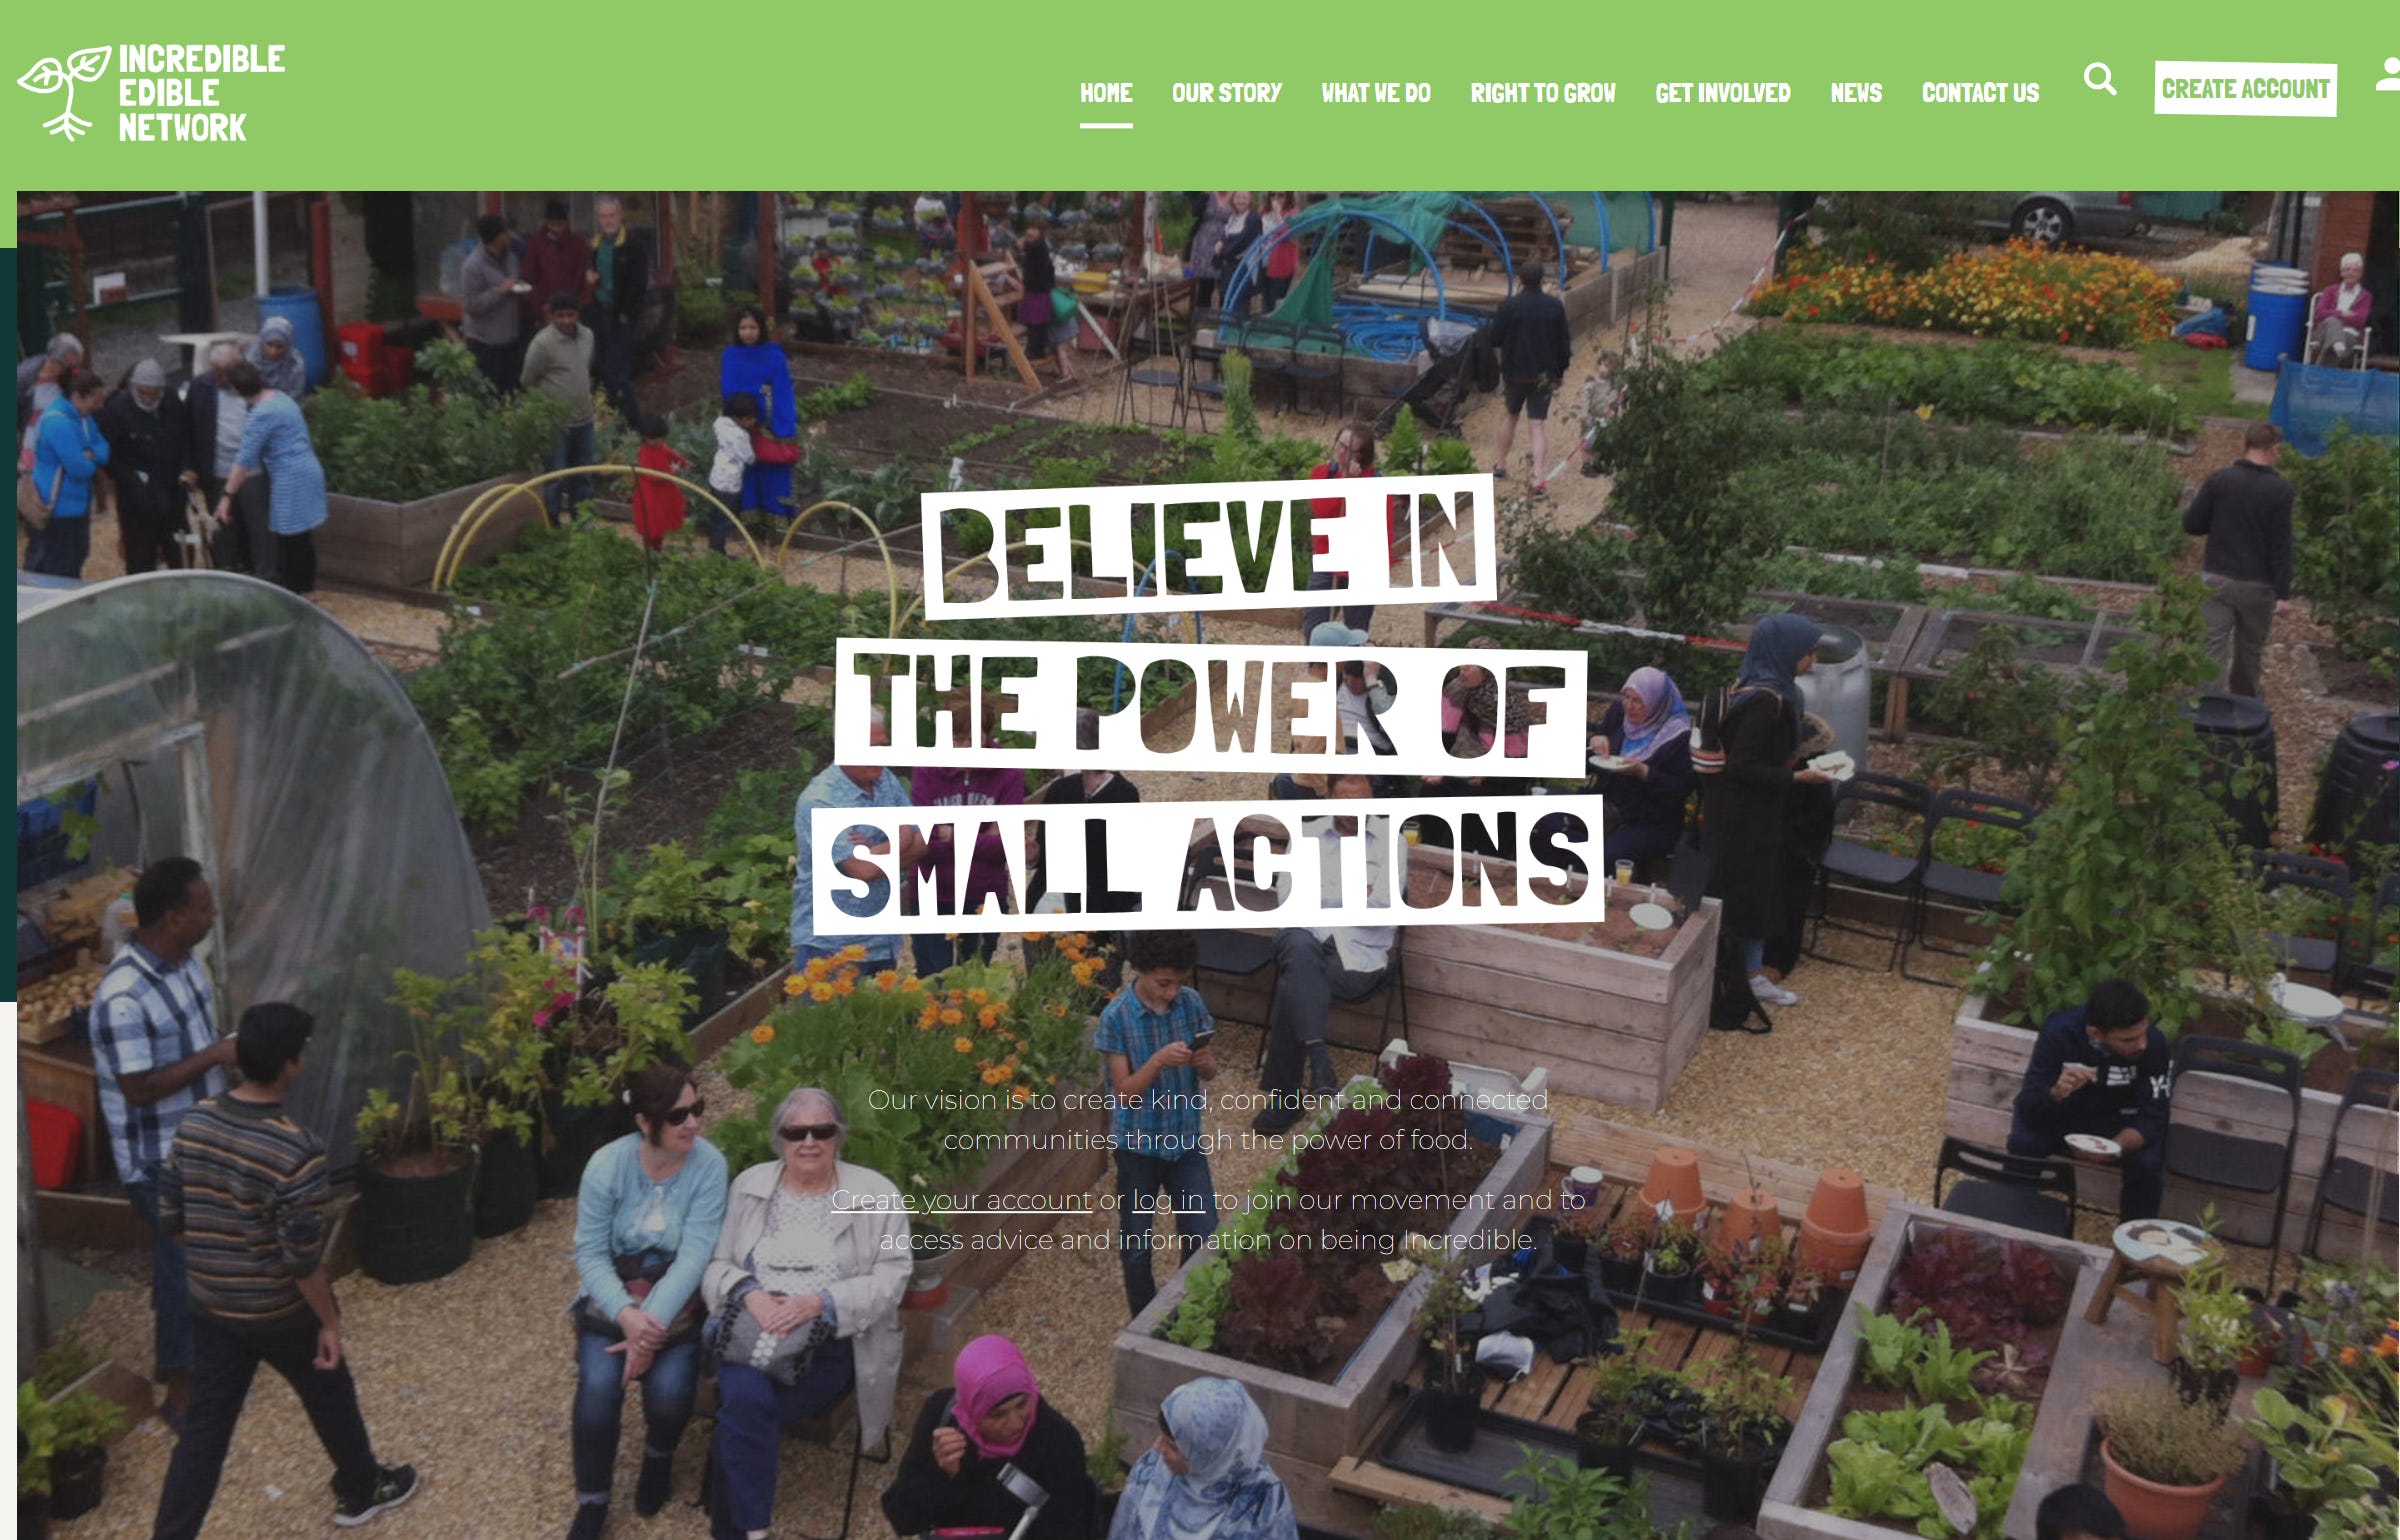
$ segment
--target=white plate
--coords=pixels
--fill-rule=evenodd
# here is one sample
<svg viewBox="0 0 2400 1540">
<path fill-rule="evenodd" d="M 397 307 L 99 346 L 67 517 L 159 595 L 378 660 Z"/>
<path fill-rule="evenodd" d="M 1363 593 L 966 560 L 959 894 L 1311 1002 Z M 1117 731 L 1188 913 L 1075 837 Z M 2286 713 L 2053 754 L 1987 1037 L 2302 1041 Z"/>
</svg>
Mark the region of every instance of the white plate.
<svg viewBox="0 0 2400 1540">
<path fill-rule="evenodd" d="M 1846 781 L 1856 773 L 1856 762 L 1844 751 L 1837 750 L 1817 757 L 1808 762 L 1808 768 L 1825 773 L 1836 783 Z"/>
<path fill-rule="evenodd" d="M 1663 931 L 1674 927 L 1674 917 L 1671 911 L 1661 905 L 1645 902 L 1632 906 L 1627 913 L 1628 919 L 1638 928 L 1648 931 Z"/>
<path fill-rule="evenodd" d="M 1589 762 L 1593 768 L 1606 772 L 1620 772 L 1628 768 L 1633 762 L 1616 755 L 1600 756 L 1600 755 L 1589 756 Z"/>
<path fill-rule="evenodd" d="M 2065 1137 L 2065 1143 L 2072 1149 L 2080 1153 L 2105 1158 L 2114 1158 L 2122 1154 L 2122 1147 L 2117 1141 L 2101 1136 L 2082 1134 L 2070 1134 Z"/>
</svg>

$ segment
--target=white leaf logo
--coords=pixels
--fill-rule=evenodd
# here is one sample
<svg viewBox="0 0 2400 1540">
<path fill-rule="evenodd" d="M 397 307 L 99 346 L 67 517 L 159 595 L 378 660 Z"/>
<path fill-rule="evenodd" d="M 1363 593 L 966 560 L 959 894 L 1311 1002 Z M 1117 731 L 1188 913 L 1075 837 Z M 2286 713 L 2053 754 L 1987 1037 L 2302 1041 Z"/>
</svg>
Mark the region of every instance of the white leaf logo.
<svg viewBox="0 0 2400 1540">
<path fill-rule="evenodd" d="M 21 87 L 38 94 L 53 94 L 63 89 L 68 96 L 62 112 L 44 125 L 49 132 L 63 135 L 70 141 L 91 128 L 91 123 L 74 114 L 74 87 L 77 82 L 95 82 L 105 73 L 111 50 L 107 45 L 73 52 L 63 66 L 56 57 L 45 57 L 33 65 L 17 82 Z"/>
</svg>

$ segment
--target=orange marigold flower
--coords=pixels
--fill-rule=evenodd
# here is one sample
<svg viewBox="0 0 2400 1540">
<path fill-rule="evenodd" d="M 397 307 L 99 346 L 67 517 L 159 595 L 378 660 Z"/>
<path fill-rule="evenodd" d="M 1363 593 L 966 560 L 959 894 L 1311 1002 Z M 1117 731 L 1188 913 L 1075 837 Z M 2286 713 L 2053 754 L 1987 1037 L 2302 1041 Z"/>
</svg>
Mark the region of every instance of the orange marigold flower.
<svg viewBox="0 0 2400 1540">
<path fill-rule="evenodd" d="M 1021 1107 L 1031 1101 L 1033 1094 L 1029 1087 L 1019 1085 L 1012 1088 L 1011 1093 L 1011 1099 L 1014 1104 Z"/>
<path fill-rule="evenodd" d="M 954 1038 L 953 1043 L 954 1050 L 962 1055 L 971 1053 L 975 1047 L 971 1038 L 962 1035 Z"/>
<path fill-rule="evenodd" d="M 801 974 L 796 973 L 787 976 L 783 985 L 783 992 L 787 997 L 796 998 L 805 993 L 808 987 L 808 980 Z"/>
<path fill-rule="evenodd" d="M 979 1006 L 987 1004 L 991 998 L 987 990 L 980 988 L 966 990 L 965 995 L 967 1000 Z"/>
<path fill-rule="evenodd" d="M 848 996 L 854 993 L 856 988 L 855 976 L 846 971 L 834 981 L 831 987 L 834 994 L 838 996 Z"/>
<path fill-rule="evenodd" d="M 1054 1002 L 1047 1007 L 1048 1014 L 1055 1018 L 1064 1018 L 1067 1013 L 1066 1008 L 1063 1003 Z"/>
<path fill-rule="evenodd" d="M 851 963 L 863 962 L 867 956 L 867 950 L 862 943 L 853 943 L 841 949 L 837 956 L 839 961 Z"/>
<path fill-rule="evenodd" d="M 820 981 L 827 977 L 833 966 L 832 960 L 824 955 L 810 958 L 804 969 L 804 976 L 811 983 Z"/>
<path fill-rule="evenodd" d="M 809 993 L 811 999 L 818 1003 L 828 1002 L 836 997 L 836 990 L 832 984 L 825 982 L 818 982 L 810 986 Z"/>
<path fill-rule="evenodd" d="M 2353 1345 L 2344 1347 L 2340 1350 L 2339 1359 L 2340 1363 L 2345 1367 L 2355 1366 L 2359 1360 L 2359 1349 Z"/>
<path fill-rule="evenodd" d="M 774 1040 L 776 1034 L 772 1023 L 760 1022 L 749 1034 L 751 1040 L 758 1045 L 765 1046 Z"/>
<path fill-rule="evenodd" d="M 874 981 L 878 989 L 888 993 L 895 989 L 900 981 L 899 976 L 895 970 L 885 969 L 875 975 Z"/>
<path fill-rule="evenodd" d="M 903 993 L 919 993 L 922 989 L 922 981 L 914 975 L 905 978 L 900 987 Z"/>
<path fill-rule="evenodd" d="M 997 1027 L 1002 1017 L 1002 1012 L 998 1006 L 987 1005 L 978 1014 L 979 1025 L 988 1030 Z"/>
<path fill-rule="evenodd" d="M 957 1008 L 945 1006 L 940 1010 L 940 1020 L 944 1025 L 953 1027 L 961 1025 L 965 1018 L 963 1012 Z"/>
<path fill-rule="evenodd" d="M 987 1085 L 996 1086 L 1010 1080 L 1012 1072 L 1002 1066 L 994 1066 L 984 1071 L 982 1078 Z"/>
</svg>

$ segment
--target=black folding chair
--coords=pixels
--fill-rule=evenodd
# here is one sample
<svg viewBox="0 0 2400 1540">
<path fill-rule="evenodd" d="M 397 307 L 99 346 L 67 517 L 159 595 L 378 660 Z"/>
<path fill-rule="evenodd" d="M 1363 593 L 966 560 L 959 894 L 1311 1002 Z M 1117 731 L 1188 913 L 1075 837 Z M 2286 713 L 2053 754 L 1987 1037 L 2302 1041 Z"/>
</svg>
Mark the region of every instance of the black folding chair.
<svg viewBox="0 0 2400 1540">
<path fill-rule="evenodd" d="M 1346 371 L 1349 350 L 1347 334 L 1341 327 L 1305 322 L 1296 328 L 1293 350 L 1284 371 L 1291 411 L 1298 412 L 1301 390 L 1331 385 L 1336 416 L 1347 398 Z"/>
<path fill-rule="evenodd" d="M 2366 1221 L 2372 1208 L 2376 1222 L 2400 1231 L 2400 1177 L 2384 1172 L 2380 1200 L 2370 1203 L 2376 1172 L 2373 1162 L 2340 1153 L 2346 1121 L 2354 1108 L 2369 1107 L 2387 1122 L 2395 1112 L 2396 1085 L 2400 1076 L 2389 1070 L 2358 1069 L 2350 1076 L 2328 1134 L 2326 1160 L 2320 1172 L 2301 1249 L 2304 1255 L 2315 1257 L 2325 1210 L 2329 1206 Z"/>
<path fill-rule="evenodd" d="M 1381 996 L 1385 1004 L 1380 1031 L 1381 1040 L 1387 1044 L 1392 1038 L 1392 1016 L 1396 1005 L 1399 1013 L 1402 1037 L 1406 1039 L 1410 1032 L 1404 972 L 1404 945 L 1408 928 L 1396 928 L 1386 971 L 1374 989 L 1357 1001 L 1336 1004 L 1364 1005 Z M 1253 1070 L 1263 1069 L 1280 981 L 1279 977 L 1270 989 L 1268 1006 Z M 1271 962 L 1274 945 L 1271 941 L 1269 947 Z"/>
<path fill-rule="evenodd" d="M 1253 396 L 1263 394 L 1267 382 L 1278 380 L 1288 383 L 1297 345 L 1297 327 L 1295 323 L 1265 319 L 1248 319 L 1241 321 L 1238 346 L 1251 363 Z"/>
<path fill-rule="evenodd" d="M 880 1452 L 873 1456 L 864 1455 L 864 1424 L 858 1420 L 854 1389 L 822 1419 L 827 1423 L 847 1410 L 851 1417 L 852 1439 L 841 1522 L 837 1529 L 826 1535 L 794 1527 L 791 1532 L 801 1540 L 846 1540 L 852 1527 L 859 1470 L 862 1463 L 891 1464 L 891 1430 L 887 1428 Z M 722 1478 L 712 1437 L 695 1505 L 708 1512 L 716 1495 L 716 1483 Z M 829 1427 L 825 1441 L 828 1448 L 834 1447 L 839 1434 Z M 714 1424 L 717 1412 L 712 1408 L 701 1413 Z M 808 1426 L 805 1422 L 796 1425 L 786 1433 Z"/>
<path fill-rule="evenodd" d="M 2362 998 L 2393 998 L 2395 973 L 2382 939 L 2400 928 L 2400 872 L 2383 878 L 2362 933 L 2354 929 L 2349 936 L 2351 953 L 2335 983 L 2335 993 L 2353 993 Z"/>
<path fill-rule="evenodd" d="M 2294 1153 L 2302 1115 L 2302 1063 L 2295 1054 L 2246 1041 L 2187 1034 L 2176 1043 L 2172 1063 L 2173 1089 L 2162 1155 L 2165 1176 L 2235 1192 L 2274 1195 L 2267 1294 L 2273 1296 Z M 2203 1123 L 2185 1115 L 2193 1074 L 2250 1082 L 2282 1095 L 2287 1105 L 2288 1132 L 2281 1141 L 2229 1133 L 2208 1124 L 2224 1121 L 2216 1116 Z"/>
<path fill-rule="evenodd" d="M 1891 934 L 1885 972 L 1896 966 L 1908 938 L 1910 919 L 1927 862 L 1927 827 L 1933 794 L 1928 786 L 1902 778 L 1861 771 L 1834 789 L 1834 817 L 1838 828 L 1846 810 L 1858 806 L 1890 808 L 1902 814 L 1910 837 L 1908 853 L 1894 853 L 1836 835 L 1828 846 L 1819 865 L 1814 921 L 1806 951 L 1810 957 L 1851 967 L 1860 966 L 1818 950 L 1817 941 L 1825 928 L 1882 940 L 1884 933 L 1865 926 L 1830 919 L 1830 893 L 1836 883 L 1846 890 L 1888 894 L 1902 900 L 1902 915 Z"/>
<path fill-rule="evenodd" d="M 2295 935 L 2270 930 L 2266 938 L 2276 954 L 2280 966 L 2289 971 L 2335 975 L 2342 960 L 2352 888 L 2348 869 L 2339 862 L 2279 851 L 2252 851 L 2250 861 L 2253 878 L 2267 894 L 2286 889 L 2316 893 L 2332 901 L 2337 917 L 2333 937 Z"/>
<path fill-rule="evenodd" d="M 1957 980 L 1907 972 L 1907 957 L 1911 948 L 1951 957 L 1967 958 L 1976 955 L 1972 949 L 1939 945 L 1928 938 L 1924 929 L 1929 908 L 1935 903 L 1979 913 L 2001 910 L 2004 876 L 1942 860 L 1935 855 L 1938 834 L 1943 824 L 1955 821 L 2003 828 L 2028 838 L 2039 810 L 2023 800 L 1961 788 L 1944 788 L 1934 794 L 1927 816 L 1925 865 L 1917 883 L 1901 958 L 1901 974 L 1912 981 L 1940 985 L 1954 985 Z"/>
<path fill-rule="evenodd" d="M 2076 1163 L 2069 1156 L 2025 1157 L 1968 1143 L 1955 1137 L 1945 1137 L 1937 1161 L 1934 1191 L 1937 1208 L 2042 1234 L 2072 1238 L 2078 1206 Z M 1945 1173 L 1959 1177 L 1945 1199 L 1942 1186 Z"/>
<path fill-rule="evenodd" d="M 1207 404 L 1210 400 L 1222 401 L 1225 394 L 1223 358 L 1230 349 L 1225 340 L 1228 326 L 1239 326 L 1239 318 L 1230 318 L 1221 311 L 1212 321 L 1211 341 L 1204 343 L 1199 340 L 1197 328 L 1202 324 L 1198 314 L 1192 318 L 1195 330 L 1187 351 L 1191 364 L 1191 377 L 1184 400 L 1188 415 L 1196 413 L 1202 433 L 1208 431 Z M 1205 377 L 1199 371 L 1204 364 L 1210 371 Z"/>
</svg>

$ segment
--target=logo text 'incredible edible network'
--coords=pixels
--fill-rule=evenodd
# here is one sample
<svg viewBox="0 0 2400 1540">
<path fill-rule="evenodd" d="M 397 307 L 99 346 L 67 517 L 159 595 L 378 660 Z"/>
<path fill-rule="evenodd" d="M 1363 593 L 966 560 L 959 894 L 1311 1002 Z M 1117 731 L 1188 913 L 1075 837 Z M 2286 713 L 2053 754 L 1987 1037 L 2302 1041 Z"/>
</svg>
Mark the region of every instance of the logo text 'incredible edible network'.
<svg viewBox="0 0 2400 1540">
<path fill-rule="evenodd" d="M 113 48 L 121 79 L 117 90 L 118 138 L 121 142 L 246 142 L 248 113 L 217 110 L 230 104 L 220 94 L 227 77 L 284 73 L 285 45 L 237 43 L 178 44 L 128 43 Z M 19 86 L 38 94 L 66 94 L 61 112 L 43 124 L 47 131 L 72 141 L 94 125 L 75 113 L 75 85 L 97 83 L 107 72 L 113 49 L 103 45 L 39 60 L 20 77 Z"/>
</svg>

